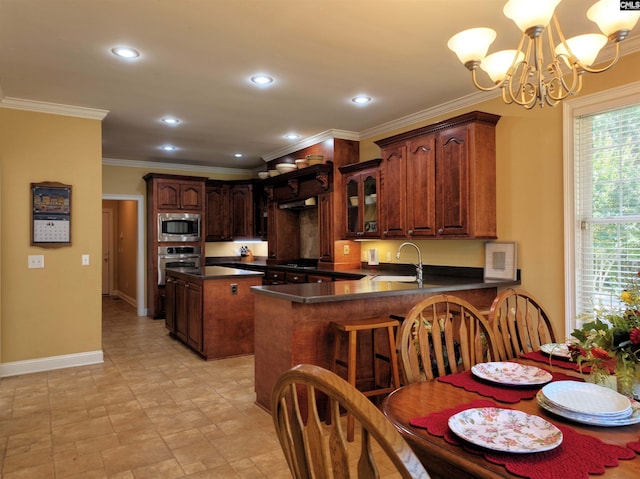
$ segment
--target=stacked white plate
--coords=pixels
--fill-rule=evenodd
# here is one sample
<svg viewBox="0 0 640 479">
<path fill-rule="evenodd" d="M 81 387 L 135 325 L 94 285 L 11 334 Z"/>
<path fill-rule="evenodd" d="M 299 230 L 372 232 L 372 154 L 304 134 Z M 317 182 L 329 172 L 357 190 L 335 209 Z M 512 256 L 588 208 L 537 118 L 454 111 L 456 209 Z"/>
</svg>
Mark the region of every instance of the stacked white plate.
<svg viewBox="0 0 640 479">
<path fill-rule="evenodd" d="M 571 420 L 586 424 L 602 426 L 619 426 L 633 424 L 640 422 L 640 404 L 613 390 L 596 384 L 573 381 L 558 381 L 546 385 L 538 393 L 536 397 L 540 406 L 553 413 Z"/>
</svg>

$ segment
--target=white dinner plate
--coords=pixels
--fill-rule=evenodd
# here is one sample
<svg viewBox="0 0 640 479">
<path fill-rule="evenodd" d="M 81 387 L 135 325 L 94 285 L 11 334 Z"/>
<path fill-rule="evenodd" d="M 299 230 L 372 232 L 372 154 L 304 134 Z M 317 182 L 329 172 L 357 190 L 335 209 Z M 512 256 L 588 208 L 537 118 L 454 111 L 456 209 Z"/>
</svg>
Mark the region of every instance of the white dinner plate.
<svg viewBox="0 0 640 479">
<path fill-rule="evenodd" d="M 580 413 L 610 418 L 615 417 L 619 418 L 628 416 L 631 412 L 631 401 L 626 397 L 611 389 L 592 383 L 573 381 L 556 381 L 543 387 L 541 391 L 547 401 L 557 407 Z"/>
<path fill-rule="evenodd" d="M 476 445 L 494 450 L 515 453 L 528 453 L 546 451 L 554 448 L 560 445 L 563 439 L 562 432 L 554 425 L 539 416 L 532 415 L 516 410 L 489 407 L 467 409 L 450 417 L 448 423 L 451 430 L 458 436 Z"/>
<path fill-rule="evenodd" d="M 589 414 L 583 414 L 556 407 L 545 398 L 543 392 L 539 391 L 536 396 L 539 405 L 544 409 L 555 414 L 571 420 L 577 422 L 590 425 L 610 427 L 631 425 L 640 423 L 640 402 L 632 401 L 632 412 L 627 418 L 611 418 L 596 416 Z"/>
<path fill-rule="evenodd" d="M 545 384 L 552 380 L 552 375 L 548 372 L 537 367 L 528 365 L 524 365 L 512 362 L 488 362 L 477 364 L 471 367 L 471 372 L 477 377 L 489 381 L 501 384 L 517 386 L 528 386 Z"/>
<path fill-rule="evenodd" d="M 547 343 L 540 346 L 540 351 L 550 356 L 553 356 L 565 359 L 570 359 L 571 357 L 567 343 Z"/>
</svg>

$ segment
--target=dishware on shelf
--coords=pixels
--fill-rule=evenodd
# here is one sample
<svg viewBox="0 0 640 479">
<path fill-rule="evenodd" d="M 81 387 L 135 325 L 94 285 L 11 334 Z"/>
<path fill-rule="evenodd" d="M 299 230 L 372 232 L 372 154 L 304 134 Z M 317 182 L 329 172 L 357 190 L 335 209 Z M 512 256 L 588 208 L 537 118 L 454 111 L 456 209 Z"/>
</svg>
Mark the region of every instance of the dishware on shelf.
<svg viewBox="0 0 640 479">
<path fill-rule="evenodd" d="M 269 173 L 266 171 L 260 171 L 262 172 L 258 172 L 258 177 L 261 179 L 265 179 L 269 177 Z"/>
<path fill-rule="evenodd" d="M 310 166 L 322 163 L 325 156 L 321 155 L 307 155 L 306 158 L 308 161 Z"/>
<path fill-rule="evenodd" d="M 274 177 L 280 175 L 280 171 L 276 170 L 268 170 L 269 177 Z"/>
<path fill-rule="evenodd" d="M 287 173 L 293 171 L 297 169 L 297 167 L 295 164 L 287 163 L 282 163 L 275 165 L 276 169 L 282 174 Z"/>
<path fill-rule="evenodd" d="M 350 205 L 353 206 L 358 206 L 358 196 L 350 196 L 349 199 Z"/>
<path fill-rule="evenodd" d="M 544 386 L 541 391 L 547 403 L 552 404 L 557 410 L 610 419 L 619 419 L 627 417 L 632 414 L 631 401 L 625 396 L 611 389 L 593 383 L 573 381 L 557 381 Z"/>
<path fill-rule="evenodd" d="M 567 343 L 547 343 L 540 346 L 540 351 L 546 355 L 564 359 L 570 359 L 571 357 Z"/>
<path fill-rule="evenodd" d="M 552 380 L 552 376 L 549 372 L 534 366 L 520 364 L 512 362 L 487 362 L 477 364 L 471 367 L 471 371 L 473 375 L 481 379 L 499 384 L 515 386 L 532 386 L 545 384 Z"/>
<path fill-rule="evenodd" d="M 365 195 L 365 204 L 368 205 L 375 204 L 377 201 L 377 195 L 375 194 L 368 194 L 370 195 Z"/>
<path fill-rule="evenodd" d="M 487 407 L 467 409 L 450 417 L 448 421 L 449 428 L 458 436 L 471 443 L 488 449 L 513 453 L 530 453 L 551 450 L 562 444 L 563 434 L 555 425 L 538 416 L 528 414 L 518 410 Z"/>
<path fill-rule="evenodd" d="M 306 159 L 296 159 L 295 162 L 297 168 L 300 169 L 304 168 L 309 166 L 309 161 Z"/>
<path fill-rule="evenodd" d="M 536 395 L 537 403 L 544 409 L 554 414 L 576 422 L 589 425 L 609 427 L 624 426 L 640 423 L 640 402 L 633 400 L 631 402 L 632 413 L 626 417 L 618 418 L 611 418 L 588 414 L 584 414 L 557 407 L 548 401 L 541 390 Z"/>
</svg>

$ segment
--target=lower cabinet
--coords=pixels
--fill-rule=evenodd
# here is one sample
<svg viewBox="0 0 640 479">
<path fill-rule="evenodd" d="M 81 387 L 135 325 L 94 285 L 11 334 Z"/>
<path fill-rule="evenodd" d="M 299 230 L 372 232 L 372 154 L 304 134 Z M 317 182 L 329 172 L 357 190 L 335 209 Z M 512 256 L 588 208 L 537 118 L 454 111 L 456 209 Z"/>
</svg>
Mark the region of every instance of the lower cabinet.
<svg viewBox="0 0 640 479">
<path fill-rule="evenodd" d="M 168 271 L 166 281 L 166 315 L 165 324 L 170 334 L 206 359 L 216 359 L 254 353 L 253 327 L 254 319 L 253 296 L 249 287 L 261 285 L 261 276 L 241 276 L 237 278 L 226 276 L 219 279 L 201 279 L 196 275 Z"/>
</svg>

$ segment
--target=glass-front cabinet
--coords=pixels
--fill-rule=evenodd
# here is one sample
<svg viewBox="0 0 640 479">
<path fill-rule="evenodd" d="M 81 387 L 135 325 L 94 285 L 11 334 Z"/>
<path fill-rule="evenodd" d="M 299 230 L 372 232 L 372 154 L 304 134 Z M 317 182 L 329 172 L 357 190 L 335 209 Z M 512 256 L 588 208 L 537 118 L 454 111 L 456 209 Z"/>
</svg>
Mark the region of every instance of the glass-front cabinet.
<svg viewBox="0 0 640 479">
<path fill-rule="evenodd" d="M 379 169 L 380 159 L 377 159 L 345 166 L 340 168 L 343 178 L 343 183 L 345 190 L 346 225 L 345 238 L 380 238 L 379 221 L 380 217 L 378 203 L 379 181 Z"/>
</svg>

